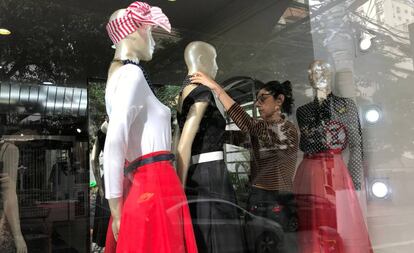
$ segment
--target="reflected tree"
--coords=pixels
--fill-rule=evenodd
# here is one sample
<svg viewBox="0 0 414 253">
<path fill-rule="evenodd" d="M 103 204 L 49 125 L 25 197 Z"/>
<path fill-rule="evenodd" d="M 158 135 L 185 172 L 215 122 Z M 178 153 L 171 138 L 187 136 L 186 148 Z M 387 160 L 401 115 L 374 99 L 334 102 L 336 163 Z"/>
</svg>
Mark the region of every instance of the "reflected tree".
<svg viewBox="0 0 414 253">
<path fill-rule="evenodd" d="M 85 81 L 87 76 L 102 75 L 102 72 L 106 67 L 113 53 L 104 28 L 107 17 L 79 8 L 69 6 L 63 2 L 40 0 L 35 1 L 25 0 L 18 1 L 4 0 L 0 2 L 0 25 L 12 31 L 11 35 L 0 37 L 0 63 L 3 68 L 1 69 L 0 80 L 27 81 L 34 82 L 43 81 L 64 84 L 70 81 Z"/>
</svg>

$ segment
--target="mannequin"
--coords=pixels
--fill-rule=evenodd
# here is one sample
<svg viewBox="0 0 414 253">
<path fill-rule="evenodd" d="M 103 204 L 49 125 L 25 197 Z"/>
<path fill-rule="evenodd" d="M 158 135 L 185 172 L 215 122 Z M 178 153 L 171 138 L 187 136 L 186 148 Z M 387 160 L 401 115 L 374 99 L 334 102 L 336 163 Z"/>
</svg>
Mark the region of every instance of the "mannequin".
<svg viewBox="0 0 414 253">
<path fill-rule="evenodd" d="M 0 143 L 0 164 L 1 172 L 0 176 L 1 180 L 1 197 L 3 201 L 0 211 L 0 252 L 8 252 L 27 253 L 27 247 L 25 241 L 21 232 L 20 223 L 18 201 L 16 191 L 17 172 L 19 157 L 19 150 L 14 144 L 2 141 Z"/>
<path fill-rule="evenodd" d="M 151 6 L 142 2 L 134 2 L 126 9 L 121 9 L 113 13 L 107 25 L 108 34 L 116 48 L 114 59 L 109 69 L 105 98 L 107 112 L 109 120 L 104 152 L 105 195 L 109 202 L 111 213 L 111 220 L 108 228 L 105 252 L 157 252 L 166 253 L 177 252 L 181 253 L 197 251 L 188 207 L 186 198 L 180 182 L 170 161 L 173 157 L 170 151 L 171 147 L 171 127 L 170 123 L 171 111 L 157 99 L 150 88 L 150 80 L 139 64 L 140 61 L 147 61 L 151 60 L 155 44 L 151 33 L 153 26 L 159 26 L 170 33 L 171 27 L 169 21 L 160 8 Z"/>
<path fill-rule="evenodd" d="M 364 221 L 355 190 L 361 190 L 362 170 L 362 139 L 357 107 L 352 99 L 339 97 L 334 95 L 331 88 L 333 71 L 330 65 L 317 59 L 309 65 L 308 75 L 310 84 L 314 90 L 315 97 L 314 101 L 297 108 L 297 119 L 301 134 L 300 141 L 300 147 L 304 154 L 304 158 L 297 170 L 294 182 L 294 189 L 298 203 L 299 229 L 307 232 L 300 240 L 300 252 L 326 252 L 319 249 L 327 247 L 335 248 L 335 252 L 355 253 L 372 252 L 369 236 Z M 350 159 L 347 167 L 343 161 L 341 153 L 349 146 Z"/>
<path fill-rule="evenodd" d="M 92 167 L 96 182 L 97 182 L 98 192 L 96 199 L 96 203 L 94 221 L 93 231 L 92 242 L 96 243 L 100 248 L 105 246 L 106 231 L 108 226 L 110 214 L 109 209 L 109 205 L 107 200 L 104 194 L 104 178 L 101 174 L 101 164 L 99 160 L 101 152 L 103 152 L 107 130 L 108 124 L 106 119 L 102 124 L 96 135 L 96 138 L 93 147 L 91 155 L 91 161 Z"/>
<path fill-rule="evenodd" d="M 190 42 L 185 49 L 184 56 L 188 71 L 188 75 L 183 84 L 183 88 L 178 101 L 177 117 L 179 128 L 181 132 L 177 149 L 177 171 L 182 183 L 186 189 L 187 199 L 192 200 L 201 200 L 190 203 L 190 209 L 199 252 L 244 252 L 243 237 L 241 227 L 233 224 L 216 224 L 215 220 L 226 219 L 234 219 L 235 223 L 240 222 L 237 210 L 230 204 L 223 204 L 215 202 L 201 201 L 211 199 L 217 199 L 229 201 L 235 204 L 236 198 L 223 158 L 224 137 L 226 122 L 222 115 L 211 90 L 205 86 L 190 83 L 189 77 L 197 71 L 202 71 L 211 78 L 215 78 L 218 68 L 216 62 L 216 50 L 212 45 L 201 41 Z"/>
</svg>

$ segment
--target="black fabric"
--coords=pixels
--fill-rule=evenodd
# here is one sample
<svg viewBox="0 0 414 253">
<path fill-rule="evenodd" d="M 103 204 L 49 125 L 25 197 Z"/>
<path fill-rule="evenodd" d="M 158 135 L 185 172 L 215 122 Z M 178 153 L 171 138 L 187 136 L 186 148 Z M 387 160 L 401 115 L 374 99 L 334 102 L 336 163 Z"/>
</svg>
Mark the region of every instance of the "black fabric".
<svg viewBox="0 0 414 253">
<path fill-rule="evenodd" d="M 236 204 L 236 196 L 223 160 L 222 160 L 191 165 L 189 169 L 186 184 L 186 194 L 189 201 L 189 206 L 193 223 L 196 240 L 199 253 L 210 253 L 245 252 L 244 237 Z M 200 85 L 194 89 L 184 98 L 182 106 L 182 112 L 177 114 L 178 122 L 181 132 L 187 119 L 187 115 L 192 105 L 197 102 L 207 102 L 208 106 L 200 123 L 199 128 L 192 145 L 191 156 L 203 153 L 223 150 L 226 122 L 217 107 L 211 90 L 207 86 Z M 189 77 L 187 77 L 183 85 L 189 84 Z"/>
<path fill-rule="evenodd" d="M 92 242 L 96 243 L 100 247 L 105 247 L 106 234 L 108 227 L 110 215 L 111 215 L 108 201 L 105 196 L 101 196 L 100 191 L 98 191 L 95 202 L 95 211 L 93 227 Z M 106 134 L 100 129 L 96 132 L 96 137 L 98 142 L 98 146 L 101 150 L 98 152 L 103 152 L 106 138 Z M 102 176 L 102 184 L 103 192 L 105 192 L 105 185 L 104 176 Z"/>
<path fill-rule="evenodd" d="M 217 107 L 212 93 L 210 89 L 204 85 L 200 85 L 191 91 L 183 100 L 181 112 L 177 112 L 177 119 L 181 133 L 187 119 L 187 115 L 192 105 L 197 102 L 207 102 L 209 105 L 200 123 L 199 129 L 194 139 L 192 147 L 192 155 L 195 155 L 203 153 L 223 150 L 226 122 Z"/>
<path fill-rule="evenodd" d="M 98 246 L 103 247 L 105 247 L 106 235 L 107 230 L 111 213 L 110 214 L 110 209 L 108 200 L 103 196 L 100 195 L 100 190 L 99 192 L 98 190 L 95 205 L 94 225 L 93 228 L 92 242 L 95 242 Z M 104 177 L 102 177 L 102 186 L 105 193 L 105 188 Z"/>
<path fill-rule="evenodd" d="M 363 169 L 363 159 L 362 136 L 358 112 L 358 110 L 353 100 L 348 98 L 344 98 L 336 96 L 331 93 L 321 104 L 316 99 L 312 102 L 299 107 L 296 114 L 300 132 L 300 149 L 306 154 L 318 153 L 334 149 L 344 150 L 349 145 L 350 157 L 348 166 L 354 185 L 356 189 L 361 189 L 361 185 Z"/>
<path fill-rule="evenodd" d="M 241 226 L 240 219 L 237 207 L 235 206 L 236 198 L 230 179 L 223 160 L 192 165 L 189 169 L 186 185 L 186 192 L 193 224 L 198 249 L 199 253 L 239 252 L 243 253 L 245 250 L 244 234 Z"/>
<path fill-rule="evenodd" d="M 174 155 L 172 154 L 160 154 L 158 155 L 131 162 L 129 165 L 124 168 L 124 173 L 125 175 L 129 173 L 134 171 L 140 167 L 141 167 L 148 164 L 157 162 L 162 161 L 169 161 L 174 160 Z"/>
<path fill-rule="evenodd" d="M 104 151 L 104 147 L 106 138 L 106 134 L 100 129 L 99 129 L 96 134 L 96 137 L 98 141 L 98 146 L 101 147 L 101 151 L 103 152 Z"/>
</svg>

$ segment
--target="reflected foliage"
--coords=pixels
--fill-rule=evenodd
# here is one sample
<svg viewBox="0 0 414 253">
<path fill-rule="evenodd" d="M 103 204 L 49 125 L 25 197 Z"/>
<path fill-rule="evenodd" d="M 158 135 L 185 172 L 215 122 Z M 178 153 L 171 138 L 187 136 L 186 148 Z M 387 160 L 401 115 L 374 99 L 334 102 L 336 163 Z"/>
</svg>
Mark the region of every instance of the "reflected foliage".
<svg viewBox="0 0 414 253">
<path fill-rule="evenodd" d="M 9 0 L 2 0 L 0 4 L 0 24 L 13 32 L 10 36 L 3 36 L 0 41 L 0 63 L 2 67 L 1 71 L 0 80 L 29 81 L 33 82 L 40 81 L 49 81 L 63 84 L 70 80 L 85 80 L 87 76 L 100 75 L 106 68 L 112 54 L 112 50 L 104 28 L 107 17 L 79 8 L 69 6 L 61 2 L 41 0 L 34 1 L 26 0 L 17 1 Z"/>
</svg>

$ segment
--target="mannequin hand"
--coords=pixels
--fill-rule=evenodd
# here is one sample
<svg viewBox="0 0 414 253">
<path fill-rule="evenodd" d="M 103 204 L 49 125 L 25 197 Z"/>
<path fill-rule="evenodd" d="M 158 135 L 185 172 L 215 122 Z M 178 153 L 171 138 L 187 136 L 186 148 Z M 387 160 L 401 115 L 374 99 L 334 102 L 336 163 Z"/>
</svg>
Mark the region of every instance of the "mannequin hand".
<svg viewBox="0 0 414 253">
<path fill-rule="evenodd" d="M 27 247 L 24 239 L 22 235 L 19 235 L 14 237 L 15 245 L 17 250 L 16 253 L 27 253 Z"/>
<path fill-rule="evenodd" d="M 216 90 L 219 86 L 220 87 L 217 83 L 205 74 L 201 72 L 196 72 L 190 77 L 191 83 L 195 84 L 200 83 L 198 84 L 202 84 L 208 87 L 212 90 Z"/>
<path fill-rule="evenodd" d="M 116 242 L 118 239 L 119 230 L 120 226 L 120 218 L 117 218 L 113 217 L 112 224 L 112 229 L 114 236 Z"/>
<path fill-rule="evenodd" d="M 98 188 L 99 192 L 99 193 L 101 197 L 101 201 L 102 203 L 105 197 L 105 195 L 102 187 L 100 187 Z"/>
</svg>

